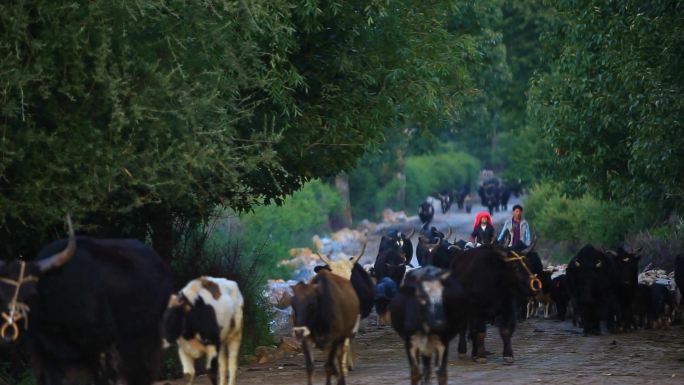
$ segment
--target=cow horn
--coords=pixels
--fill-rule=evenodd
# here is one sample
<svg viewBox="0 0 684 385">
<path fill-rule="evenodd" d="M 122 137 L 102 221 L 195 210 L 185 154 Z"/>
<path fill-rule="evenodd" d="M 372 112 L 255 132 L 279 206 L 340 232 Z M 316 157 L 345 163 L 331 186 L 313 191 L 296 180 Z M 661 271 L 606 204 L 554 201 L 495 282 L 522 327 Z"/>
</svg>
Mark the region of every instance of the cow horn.
<svg viewBox="0 0 684 385">
<path fill-rule="evenodd" d="M 447 240 L 449 239 L 452 234 L 452 228 L 453 227 L 449 226 L 449 230 L 447 235 L 446 235 L 444 239 Z"/>
<path fill-rule="evenodd" d="M 618 256 L 617 252 L 613 250 L 608 249 L 603 251 L 605 252 L 603 253 L 616 257 Z"/>
<path fill-rule="evenodd" d="M 531 244 L 520 253 L 524 254 L 527 254 L 533 251 L 536 245 L 538 238 L 534 235 Z"/>
<path fill-rule="evenodd" d="M 365 251 L 368 239 L 367 236 L 362 246 L 360 253 L 351 260 L 352 264 L 354 266 L 363 255 Z"/>
<path fill-rule="evenodd" d="M 329 265 L 331 264 L 331 260 L 317 251 L 316 252 L 316 253 L 319 257 L 325 264 Z"/>
<path fill-rule="evenodd" d="M 414 230 L 416 229 L 412 227 L 411 229 L 411 233 L 405 237 L 408 239 L 409 239 L 414 235 L 416 230 Z"/>
<path fill-rule="evenodd" d="M 51 269 L 62 266 L 72 258 L 76 249 L 76 240 L 72 222 L 70 216 L 67 214 L 66 218 L 68 226 L 69 238 L 67 246 L 64 250 L 47 258 L 35 262 L 41 272 L 45 272 Z"/>
</svg>

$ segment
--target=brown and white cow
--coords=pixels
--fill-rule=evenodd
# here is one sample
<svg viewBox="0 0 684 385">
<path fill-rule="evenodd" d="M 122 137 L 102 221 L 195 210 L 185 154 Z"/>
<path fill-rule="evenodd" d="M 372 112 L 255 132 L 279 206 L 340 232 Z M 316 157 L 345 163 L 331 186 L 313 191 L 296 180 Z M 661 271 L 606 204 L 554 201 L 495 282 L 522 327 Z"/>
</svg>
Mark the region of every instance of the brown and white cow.
<svg viewBox="0 0 684 385">
<path fill-rule="evenodd" d="M 217 368 L 218 370 L 218 385 L 235 385 L 236 378 L 238 354 L 242 336 L 243 320 L 243 298 L 236 282 L 222 278 L 202 277 L 191 281 L 176 295 L 172 295 L 164 317 L 164 343 L 169 344 L 175 341 L 178 345 L 178 351 L 184 374 L 191 385 L 195 375 L 194 360 L 206 356 L 206 365 L 212 384 L 217 385 Z"/>
<path fill-rule="evenodd" d="M 345 385 L 348 369 L 347 357 L 348 359 L 349 340 L 354 334 L 359 322 L 359 301 L 349 280 L 334 274 L 323 268 L 308 284 L 300 283 L 293 287 L 294 295 L 292 301 L 294 316 L 293 335 L 302 340 L 302 347 L 304 352 L 309 385 L 312 385 L 313 365 L 313 355 L 311 342 L 317 347 L 328 351 L 325 367 L 326 371 L 327 384 L 331 384 L 331 375 L 338 374 L 338 385 Z"/>
</svg>

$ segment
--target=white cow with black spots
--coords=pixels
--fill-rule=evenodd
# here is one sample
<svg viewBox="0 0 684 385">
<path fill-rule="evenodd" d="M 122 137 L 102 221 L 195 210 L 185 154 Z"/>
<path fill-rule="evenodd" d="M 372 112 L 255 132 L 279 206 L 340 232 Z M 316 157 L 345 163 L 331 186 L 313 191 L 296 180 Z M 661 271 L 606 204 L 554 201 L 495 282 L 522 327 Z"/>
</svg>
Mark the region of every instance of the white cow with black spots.
<svg viewBox="0 0 684 385">
<path fill-rule="evenodd" d="M 191 281 L 175 295 L 172 296 L 164 316 L 164 341 L 167 346 L 176 341 L 185 377 L 191 385 L 195 377 L 194 360 L 206 356 L 206 367 L 213 385 L 235 385 L 238 355 L 242 336 L 243 320 L 243 298 L 236 282 L 222 278 L 202 277 Z"/>
</svg>

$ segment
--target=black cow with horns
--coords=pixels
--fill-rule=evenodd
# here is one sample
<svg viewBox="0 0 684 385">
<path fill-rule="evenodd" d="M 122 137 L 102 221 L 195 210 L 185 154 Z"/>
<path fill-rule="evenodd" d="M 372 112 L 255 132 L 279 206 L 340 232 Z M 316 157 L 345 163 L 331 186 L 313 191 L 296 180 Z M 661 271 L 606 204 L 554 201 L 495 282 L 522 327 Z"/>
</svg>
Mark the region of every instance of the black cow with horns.
<svg viewBox="0 0 684 385">
<path fill-rule="evenodd" d="M 529 268 L 525 255 L 532 251 L 536 242 L 536 238 L 529 247 L 518 252 L 504 248 L 496 244 L 465 250 L 457 255 L 453 260 L 451 270 L 452 274 L 462 285 L 467 297 L 468 329 L 473 343 L 472 358 L 481 362 L 486 361 L 484 342 L 486 333 L 486 324 L 496 318 L 503 343 L 503 356 L 505 364 L 512 363 L 514 359 L 511 339 L 516 326 L 516 305 L 520 299 L 533 295 L 542 289 L 541 281 Z M 458 349 L 460 355 L 465 355 L 467 347 L 464 333 L 460 333 Z M 503 242 L 509 242 L 508 234 Z"/>
<path fill-rule="evenodd" d="M 160 323 L 172 289 L 172 277 L 170 269 L 154 250 L 134 239 L 98 239 L 87 237 L 75 237 L 71 220 L 67 217 L 70 238 L 56 241 L 44 247 L 36 259 L 30 262 L 18 261 L 0 262 L 0 305 L 5 319 L 0 332 L 4 340 L 17 340 L 20 335 L 29 348 L 34 375 L 40 385 L 55 385 L 79 383 L 107 384 L 124 382 L 130 385 L 150 385 L 155 378 L 162 346 Z"/>
</svg>

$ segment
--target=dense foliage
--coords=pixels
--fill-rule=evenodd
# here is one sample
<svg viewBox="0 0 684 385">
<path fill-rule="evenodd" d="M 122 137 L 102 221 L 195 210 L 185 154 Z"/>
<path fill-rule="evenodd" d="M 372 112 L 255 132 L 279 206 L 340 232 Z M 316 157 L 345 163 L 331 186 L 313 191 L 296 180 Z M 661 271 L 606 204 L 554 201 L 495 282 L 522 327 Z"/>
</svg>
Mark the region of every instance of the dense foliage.
<svg viewBox="0 0 684 385">
<path fill-rule="evenodd" d="M 632 205 L 642 201 L 658 202 L 660 213 L 667 215 L 673 210 L 681 211 L 684 207 L 684 169 L 680 166 L 684 159 L 684 138 L 682 130 L 684 67 L 684 4 L 678 1 L 645 2 L 641 1 L 588 1 L 566 0 L 552 3 L 558 9 L 559 20 L 545 37 L 546 52 L 551 56 L 550 70 L 536 79 L 531 107 L 536 123 L 549 143 L 547 150 L 556 152 L 546 164 L 546 169 L 552 178 L 565 182 L 566 190 L 579 197 L 588 192 L 602 199 L 608 199 Z"/>
<path fill-rule="evenodd" d="M 253 255 L 259 255 L 260 266 L 258 270 L 268 278 L 289 278 L 289 273 L 277 267 L 279 261 L 290 258 L 289 249 L 296 247 L 311 247 L 312 235 L 331 231 L 328 226 L 330 217 L 340 210 L 340 198 L 332 187 L 320 181 L 316 180 L 306 183 L 302 189 L 286 199 L 282 206 L 263 206 L 255 208 L 253 212 L 242 214 L 234 229 L 225 229 L 224 234 L 235 230 L 242 240 L 242 248 Z"/>
<path fill-rule="evenodd" d="M 618 204 L 600 201 L 588 194 L 578 198 L 572 198 L 564 195 L 558 185 L 552 184 L 542 184 L 535 186 L 525 201 L 525 217 L 534 225 L 534 230 L 541 239 L 550 239 L 569 242 L 577 247 L 587 243 L 591 243 L 598 246 L 611 247 L 622 242 L 624 237 L 642 226 L 647 219 L 635 208 L 622 206 Z"/>
<path fill-rule="evenodd" d="M 468 82 L 467 64 L 474 53 L 469 40 L 447 30 L 446 17 L 459 11 L 454 2 L 376 1 L 364 2 L 235 1 L 96 1 L 85 4 L 63 1 L 35 0 L 0 4 L 0 68 L 5 86 L 0 89 L 0 128 L 3 134 L 0 144 L 0 240 L 11 255 L 26 254 L 42 241 L 54 237 L 59 231 L 48 231 L 69 211 L 79 220 L 82 230 L 97 234 L 149 237 L 156 248 L 168 259 L 179 236 L 173 224 L 205 222 L 218 203 L 241 211 L 262 203 L 279 202 L 310 179 L 351 168 L 367 145 L 381 142 L 386 131 L 409 120 L 417 124 L 436 124 L 454 116 Z"/>
</svg>

